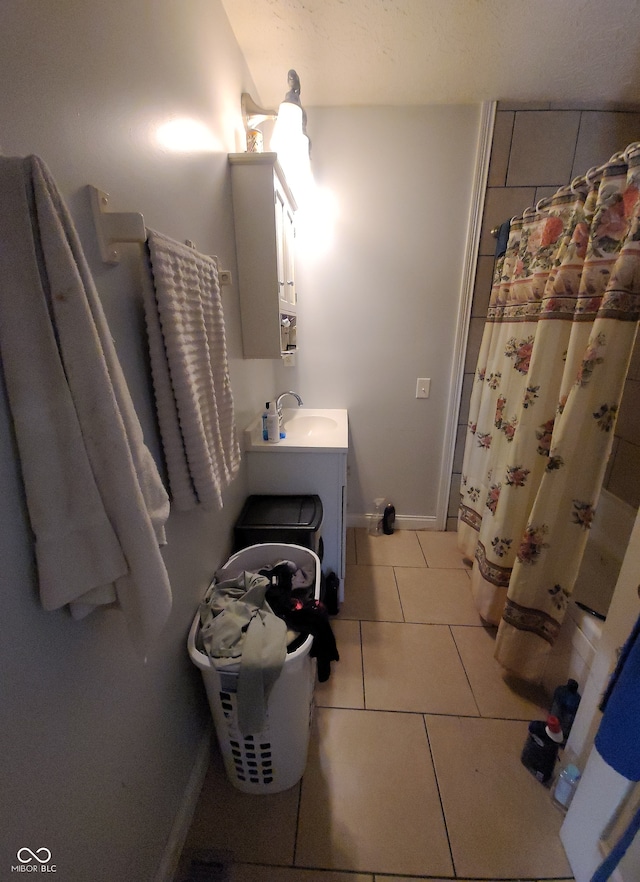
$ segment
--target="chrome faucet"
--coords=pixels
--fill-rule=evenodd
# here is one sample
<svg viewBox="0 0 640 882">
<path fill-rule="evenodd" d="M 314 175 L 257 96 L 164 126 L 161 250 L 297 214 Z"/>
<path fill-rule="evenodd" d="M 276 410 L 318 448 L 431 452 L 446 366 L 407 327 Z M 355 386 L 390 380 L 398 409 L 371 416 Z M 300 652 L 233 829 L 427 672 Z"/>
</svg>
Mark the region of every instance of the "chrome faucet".
<svg viewBox="0 0 640 882">
<path fill-rule="evenodd" d="M 303 402 L 300 396 L 296 393 L 292 391 L 286 391 L 277 396 L 276 401 L 276 408 L 278 416 L 279 422 L 282 425 L 282 400 L 285 396 L 289 395 L 294 397 L 298 401 L 298 406 L 302 406 Z"/>
</svg>

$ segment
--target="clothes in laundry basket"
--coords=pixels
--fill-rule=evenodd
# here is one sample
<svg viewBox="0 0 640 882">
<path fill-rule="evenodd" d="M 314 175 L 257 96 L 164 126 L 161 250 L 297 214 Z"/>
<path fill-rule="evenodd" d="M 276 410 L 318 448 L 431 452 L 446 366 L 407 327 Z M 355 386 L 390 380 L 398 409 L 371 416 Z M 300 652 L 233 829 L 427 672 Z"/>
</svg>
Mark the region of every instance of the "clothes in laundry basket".
<svg viewBox="0 0 640 882">
<path fill-rule="evenodd" d="M 330 677 L 330 663 L 340 659 L 326 607 L 315 598 L 315 572 L 308 572 L 291 561 L 283 561 L 254 573 L 245 571 L 233 579 L 212 582 L 200 606 L 199 648 L 204 651 L 218 670 L 225 669 L 238 673 L 237 702 L 238 725 L 243 735 L 258 733 L 264 724 L 269 694 L 285 662 L 288 641 L 303 641 L 311 634 L 314 639 L 309 655 L 316 658 L 318 678 L 321 683 Z"/>
<path fill-rule="evenodd" d="M 235 578 L 211 584 L 200 606 L 200 639 L 202 647 L 216 668 L 238 671 L 237 698 L 238 725 L 244 736 L 261 731 L 264 725 L 268 696 L 279 675 L 285 660 L 287 627 L 283 619 L 275 615 L 266 599 L 266 593 L 270 585 L 269 579 L 258 574 L 244 572 Z"/>
<path fill-rule="evenodd" d="M 339 654 L 326 607 L 314 597 L 314 577 L 297 568 L 295 562 L 283 561 L 273 567 L 260 570 L 260 574 L 268 578 L 270 583 L 266 593 L 266 599 L 276 615 L 282 618 L 289 628 L 305 636 L 311 634 L 314 639 L 310 654 L 317 659 L 318 681 L 323 682 L 330 678 L 330 662 L 339 660 Z"/>
</svg>

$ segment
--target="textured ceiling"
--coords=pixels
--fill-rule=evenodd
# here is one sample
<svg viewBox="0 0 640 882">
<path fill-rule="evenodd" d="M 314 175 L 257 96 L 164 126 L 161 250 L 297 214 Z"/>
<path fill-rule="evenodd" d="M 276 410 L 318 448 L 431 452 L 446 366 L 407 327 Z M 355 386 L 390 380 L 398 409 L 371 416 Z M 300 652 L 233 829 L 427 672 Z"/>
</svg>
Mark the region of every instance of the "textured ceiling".
<svg viewBox="0 0 640 882">
<path fill-rule="evenodd" d="M 253 97 L 265 106 L 277 105 L 287 90 L 287 70 L 293 66 L 300 76 L 304 105 L 342 105 L 467 103 L 485 100 L 640 103 L 640 0 L 222 0 L 258 91 Z"/>
</svg>

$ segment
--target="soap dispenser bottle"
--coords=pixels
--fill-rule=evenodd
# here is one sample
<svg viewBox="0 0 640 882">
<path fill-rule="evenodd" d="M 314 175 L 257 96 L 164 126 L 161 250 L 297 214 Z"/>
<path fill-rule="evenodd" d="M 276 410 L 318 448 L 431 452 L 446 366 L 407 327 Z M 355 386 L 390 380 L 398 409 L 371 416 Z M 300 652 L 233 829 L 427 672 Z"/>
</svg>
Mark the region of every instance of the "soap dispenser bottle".
<svg viewBox="0 0 640 882">
<path fill-rule="evenodd" d="M 277 411 L 276 402 L 272 401 L 267 404 L 267 416 L 266 420 L 267 432 L 267 440 L 270 442 L 278 442 L 280 439 L 280 434 L 279 419 Z"/>
<path fill-rule="evenodd" d="M 264 441 L 268 441 L 268 436 L 267 419 L 269 415 L 269 407 L 270 403 L 266 401 L 265 405 L 265 409 L 262 415 L 262 437 Z"/>
</svg>

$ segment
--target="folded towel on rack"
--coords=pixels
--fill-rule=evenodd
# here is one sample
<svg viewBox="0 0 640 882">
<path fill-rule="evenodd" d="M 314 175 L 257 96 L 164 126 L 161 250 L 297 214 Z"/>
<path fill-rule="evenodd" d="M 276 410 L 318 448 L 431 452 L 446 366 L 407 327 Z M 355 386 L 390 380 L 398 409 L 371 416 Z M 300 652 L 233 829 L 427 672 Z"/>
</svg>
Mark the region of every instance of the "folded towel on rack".
<svg viewBox="0 0 640 882">
<path fill-rule="evenodd" d="M 160 633 L 171 610 L 171 591 L 159 544 L 164 544 L 164 525 L 169 513 L 168 497 L 146 446 L 97 293 L 73 224 L 54 182 L 41 159 L 0 157 L 0 351 L 21 465 L 30 520 L 34 536 L 41 602 L 50 611 L 68 604 L 77 618 L 100 606 L 116 603 L 124 611 L 133 641 L 143 652 Z"/>
<path fill-rule="evenodd" d="M 177 508 L 187 510 L 199 504 L 207 508 L 222 508 L 222 491 L 237 473 L 240 461 L 240 449 L 235 425 L 233 403 L 228 368 L 224 321 L 216 260 L 149 229 L 142 285 L 158 419 L 166 461 L 172 500 Z"/>
</svg>

